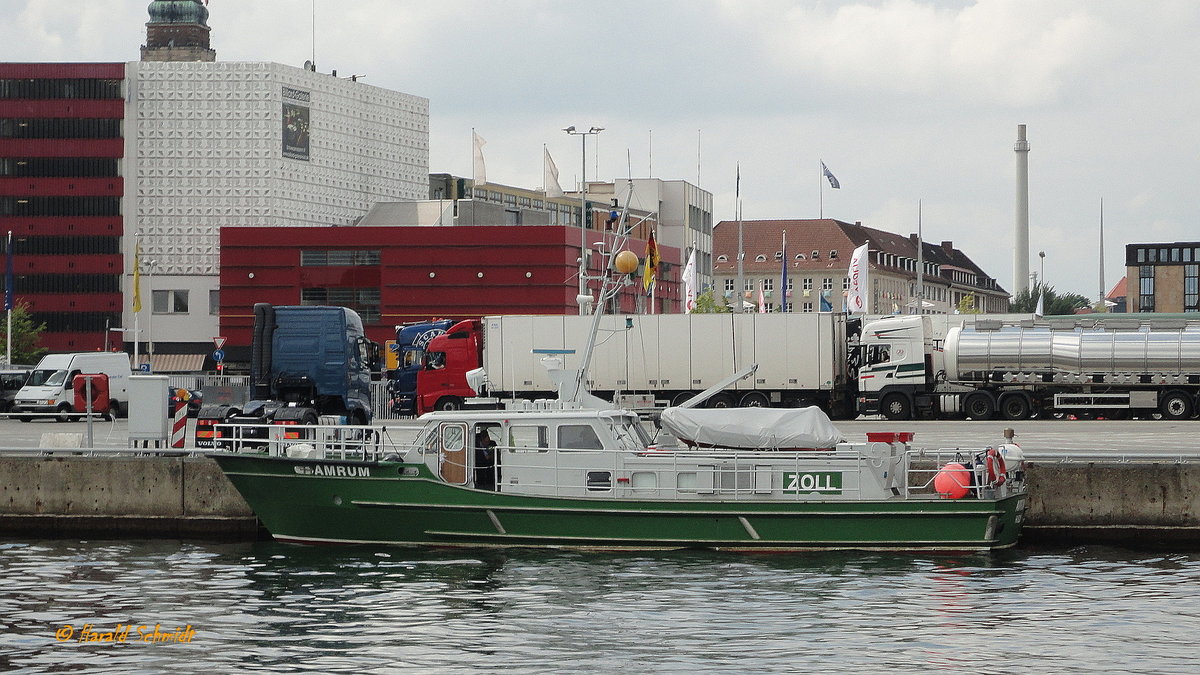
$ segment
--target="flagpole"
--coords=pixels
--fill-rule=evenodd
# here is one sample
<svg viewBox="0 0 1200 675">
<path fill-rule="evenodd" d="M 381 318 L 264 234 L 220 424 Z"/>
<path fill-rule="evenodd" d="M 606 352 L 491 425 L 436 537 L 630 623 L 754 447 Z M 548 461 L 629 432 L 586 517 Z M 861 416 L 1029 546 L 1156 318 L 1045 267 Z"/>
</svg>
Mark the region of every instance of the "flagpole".
<svg viewBox="0 0 1200 675">
<path fill-rule="evenodd" d="M 737 276 L 735 294 L 737 301 L 735 312 L 739 313 L 744 312 L 744 253 L 743 226 L 740 196 L 740 162 L 736 166 L 735 193 L 735 209 L 738 222 Z"/>
<path fill-rule="evenodd" d="M 823 220 L 823 187 L 824 173 L 823 171 L 824 167 L 823 160 L 819 160 L 822 170 L 818 172 L 819 195 L 819 218 Z"/>
<path fill-rule="evenodd" d="M 923 253 L 922 218 L 922 200 L 918 200 L 918 207 L 917 259 L 916 304 L 916 309 L 915 314 L 923 314 Z"/>
<path fill-rule="evenodd" d="M 6 279 L 6 303 L 7 321 L 6 344 L 6 363 L 12 366 L 12 311 L 14 303 L 10 300 L 14 294 L 12 287 L 13 282 L 12 267 L 12 258 L 13 254 L 12 243 L 12 231 L 9 229 L 7 238 Z"/>
<path fill-rule="evenodd" d="M 140 306 L 140 233 L 135 233 L 134 282 L 134 295 L 138 306 L 134 308 L 133 351 L 133 358 L 134 370 L 140 370 L 139 341 L 140 334 L 139 330 Z"/>
<path fill-rule="evenodd" d="M 787 294 L 787 290 L 788 272 L 787 274 L 788 261 L 786 241 L 786 229 L 784 229 L 782 240 L 782 269 L 780 293 L 780 300 L 781 312 L 788 312 Z"/>
<path fill-rule="evenodd" d="M 1104 241 L 1103 218 L 1103 198 L 1100 198 L 1099 244 L 1099 272 L 1100 300 L 1098 308 L 1098 312 L 1108 312 L 1104 274 Z"/>
</svg>

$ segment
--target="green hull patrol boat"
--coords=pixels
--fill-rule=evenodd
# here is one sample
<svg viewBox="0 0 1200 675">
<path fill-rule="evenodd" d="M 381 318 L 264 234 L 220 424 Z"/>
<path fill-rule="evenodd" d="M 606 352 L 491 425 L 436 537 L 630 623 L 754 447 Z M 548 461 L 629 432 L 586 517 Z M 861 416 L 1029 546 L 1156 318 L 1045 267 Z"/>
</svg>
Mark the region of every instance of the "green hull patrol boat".
<svg viewBox="0 0 1200 675">
<path fill-rule="evenodd" d="M 418 442 L 407 447 L 379 444 L 369 432 L 365 443 L 346 442 L 347 429 L 327 428 L 330 440 L 289 441 L 253 451 L 211 454 L 275 539 L 315 544 L 356 543 L 444 546 L 496 546 L 643 549 L 705 548 L 756 551 L 840 549 L 942 550 L 967 551 L 1002 549 L 1016 544 L 1027 501 L 1015 446 L 999 446 L 1011 458 L 1003 473 L 989 472 L 987 457 L 1001 458 L 995 449 L 952 463 L 909 447 L 910 433 L 871 434 L 866 443 L 838 443 L 829 448 L 795 447 L 727 448 L 694 442 L 664 443 L 665 431 L 652 441 L 638 417 L 626 411 L 581 409 L 435 412 L 425 415 Z M 782 411 L 756 408 L 692 411 L 753 417 L 762 412 L 825 417 L 815 408 Z"/>
</svg>

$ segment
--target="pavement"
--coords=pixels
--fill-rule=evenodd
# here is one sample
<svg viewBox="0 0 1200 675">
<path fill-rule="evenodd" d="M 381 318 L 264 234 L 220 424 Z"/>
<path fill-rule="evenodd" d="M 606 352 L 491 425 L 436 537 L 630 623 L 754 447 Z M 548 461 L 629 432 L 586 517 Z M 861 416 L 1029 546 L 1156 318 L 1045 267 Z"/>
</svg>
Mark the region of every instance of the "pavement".
<svg viewBox="0 0 1200 675">
<path fill-rule="evenodd" d="M 1002 442 L 1004 429 L 1013 428 L 1017 442 L 1028 457 L 1088 459 L 1092 457 L 1129 460 L 1172 457 L 1200 459 L 1200 420 L 1179 422 L 1157 420 L 1111 421 L 1032 420 L 1022 422 L 1002 421 L 919 421 L 895 422 L 867 420 L 834 423 L 850 441 L 865 441 L 867 432 L 884 431 L 910 431 L 915 434 L 911 447 L 933 449 L 956 448 L 975 450 Z M 77 434 L 86 448 L 87 422 L 57 422 L 50 418 L 23 423 L 16 420 L 0 418 L 0 449 L 34 449 L 63 437 L 43 435 Z M 91 433 L 95 448 L 128 449 L 128 419 L 113 421 L 93 421 Z M 389 436 L 397 443 L 411 442 L 420 423 L 413 420 L 392 420 L 379 423 L 388 428 Z M 185 449 L 194 449 L 194 419 L 188 419 Z"/>
</svg>

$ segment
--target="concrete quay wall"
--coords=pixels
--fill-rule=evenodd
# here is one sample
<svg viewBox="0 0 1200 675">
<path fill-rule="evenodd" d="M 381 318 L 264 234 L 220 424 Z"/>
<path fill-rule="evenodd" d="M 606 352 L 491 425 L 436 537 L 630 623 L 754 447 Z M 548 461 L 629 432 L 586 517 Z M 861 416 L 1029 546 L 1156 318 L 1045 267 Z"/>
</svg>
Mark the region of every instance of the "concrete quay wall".
<svg viewBox="0 0 1200 675">
<path fill-rule="evenodd" d="M 200 457 L 107 457 L 49 456 L 0 458 L 0 536 L 79 536 L 253 538 L 263 535 L 251 510 L 211 459 Z M 1028 467 L 1029 505 L 1022 541 L 1062 544 L 1100 543 L 1148 546 L 1200 545 L 1200 464 L 1164 463 L 1030 463 Z"/>
<path fill-rule="evenodd" d="M 0 534 L 27 536 L 80 536 L 252 538 L 258 535 L 258 523 L 249 507 L 211 459 L 200 457 L 46 457 L 0 457 Z"/>
</svg>

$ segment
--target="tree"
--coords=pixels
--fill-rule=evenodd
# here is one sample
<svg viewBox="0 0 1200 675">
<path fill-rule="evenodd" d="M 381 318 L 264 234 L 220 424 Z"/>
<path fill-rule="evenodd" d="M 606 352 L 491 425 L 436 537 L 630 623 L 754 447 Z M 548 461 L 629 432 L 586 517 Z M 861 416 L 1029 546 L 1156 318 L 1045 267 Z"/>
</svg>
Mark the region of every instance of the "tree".
<svg viewBox="0 0 1200 675">
<path fill-rule="evenodd" d="M 1017 313 L 1035 313 L 1039 298 L 1043 298 L 1043 316 L 1074 314 L 1076 309 L 1088 307 L 1092 304 L 1087 297 L 1076 293 L 1068 293 L 1058 294 L 1053 287 L 1037 281 L 1030 289 L 1019 292 L 1010 303 L 1010 311 Z"/>
<path fill-rule="evenodd" d="M 974 295 L 970 294 L 968 295 L 964 295 L 960 300 L 957 307 L 957 313 L 962 314 L 978 314 L 982 312 L 976 307 Z"/>
<path fill-rule="evenodd" d="M 714 291 L 710 289 L 698 295 L 695 302 L 693 313 L 728 313 L 732 311 L 729 307 L 722 302 L 718 303 L 716 299 Z"/>
<path fill-rule="evenodd" d="M 11 362 L 17 364 L 36 364 L 48 350 L 39 346 L 41 334 L 46 328 L 44 323 L 35 325 L 29 310 L 28 303 L 18 302 L 12 311 L 12 323 L 13 333 Z M 7 340 L 7 332 L 8 324 L 7 317 L 0 318 L 0 350 L 3 350 Z"/>
</svg>

